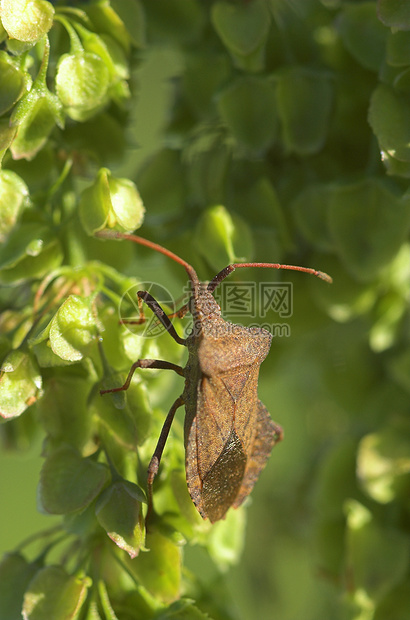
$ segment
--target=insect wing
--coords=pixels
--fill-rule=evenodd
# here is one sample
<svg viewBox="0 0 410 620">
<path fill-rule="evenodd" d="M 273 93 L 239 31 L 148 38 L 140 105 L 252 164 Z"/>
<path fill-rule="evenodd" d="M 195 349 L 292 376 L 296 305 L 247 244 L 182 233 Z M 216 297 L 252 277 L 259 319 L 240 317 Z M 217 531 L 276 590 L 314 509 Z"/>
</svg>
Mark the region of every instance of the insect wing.
<svg viewBox="0 0 410 620">
<path fill-rule="evenodd" d="M 256 433 L 250 455 L 248 459 L 246 469 L 240 490 L 233 504 L 235 508 L 239 507 L 244 500 L 251 492 L 260 474 L 267 462 L 274 446 L 283 439 L 283 429 L 272 420 L 266 408 L 261 401 L 258 401 L 258 405 L 256 429 Z"/>
<path fill-rule="evenodd" d="M 268 353 L 272 337 L 266 330 L 244 327 L 228 323 L 218 318 L 211 324 L 205 323 L 200 342 L 192 357 L 196 360 L 197 373 L 195 383 L 187 381 L 186 396 L 187 409 L 185 433 L 187 485 L 192 499 L 201 515 L 213 522 L 223 518 L 230 506 L 235 505 L 238 496 L 253 486 L 254 482 L 244 487 L 244 478 L 249 470 L 249 481 L 254 470 L 261 471 L 260 459 L 256 459 L 254 466 L 250 470 L 248 461 L 252 457 L 258 426 L 259 401 L 257 397 L 257 387 L 260 364 Z M 269 448 L 265 463 L 272 447 L 269 442 Z"/>
<path fill-rule="evenodd" d="M 210 377 L 202 377 L 197 396 L 197 414 L 193 420 L 188 437 L 186 449 L 186 463 L 188 487 L 192 498 L 202 516 L 207 517 L 213 522 L 223 517 L 226 512 L 236 499 L 242 487 L 247 468 L 247 456 L 254 443 L 257 415 L 257 401 L 256 392 L 258 368 L 248 368 L 233 373 Z M 254 407 L 249 405 L 255 403 Z"/>
</svg>

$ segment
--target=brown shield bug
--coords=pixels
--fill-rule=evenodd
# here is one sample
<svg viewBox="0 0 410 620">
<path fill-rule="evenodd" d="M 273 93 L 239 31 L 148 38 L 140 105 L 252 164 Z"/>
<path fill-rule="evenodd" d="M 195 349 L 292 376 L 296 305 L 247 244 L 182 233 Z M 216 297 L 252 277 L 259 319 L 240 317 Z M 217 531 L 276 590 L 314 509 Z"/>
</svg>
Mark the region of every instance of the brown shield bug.
<svg viewBox="0 0 410 620">
<path fill-rule="evenodd" d="M 228 265 L 207 284 L 201 284 L 193 267 L 174 253 L 155 243 L 138 236 L 114 231 L 100 231 L 96 236 L 107 239 L 127 239 L 162 253 L 183 266 L 188 274 L 192 292 L 189 301 L 178 313 L 181 317 L 188 311 L 193 315 L 193 329 L 186 339 L 178 335 L 169 318 L 154 298 L 147 291 L 138 291 L 138 298 L 145 302 L 176 342 L 187 347 L 189 355 L 185 368 L 163 360 L 139 359 L 133 364 L 124 385 L 113 389 L 101 390 L 100 394 L 127 390 L 136 368 L 170 369 L 186 379 L 184 391 L 171 407 L 164 424 L 148 469 L 148 517 L 152 510 L 152 487 L 175 413 L 180 406 L 185 405 L 186 412 L 184 430 L 186 476 L 189 493 L 199 513 L 213 523 L 223 518 L 230 507 L 238 508 L 250 493 L 267 461 L 273 447 L 284 436 L 281 427 L 274 423 L 257 394 L 259 367 L 269 352 L 272 336 L 263 328 L 248 328 L 225 321 L 221 315 L 221 310 L 213 296 L 213 291 L 234 269 L 250 267 L 296 270 L 312 274 L 331 283 L 331 279 L 326 273 L 303 267 L 270 263 L 241 263 Z M 141 323 L 143 318 L 141 303 Z"/>
</svg>

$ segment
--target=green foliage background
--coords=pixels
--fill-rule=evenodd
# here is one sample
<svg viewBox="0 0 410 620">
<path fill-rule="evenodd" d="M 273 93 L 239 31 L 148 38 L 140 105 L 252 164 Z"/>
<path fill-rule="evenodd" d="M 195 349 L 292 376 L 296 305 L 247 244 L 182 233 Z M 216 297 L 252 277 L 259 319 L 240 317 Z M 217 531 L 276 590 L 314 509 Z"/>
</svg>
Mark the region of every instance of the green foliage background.
<svg viewBox="0 0 410 620">
<path fill-rule="evenodd" d="M 401 1 L 283 0 L 104 0 L 50 3 L 1 0 L 0 71 L 0 291 L 1 413 L 0 548 L 8 552 L 0 565 L 0 620 L 27 618 L 133 619 L 202 618 L 246 620 L 252 618 L 370 620 L 407 620 L 410 603 L 410 462 L 409 383 L 410 199 L 410 3 Z M 167 337 L 143 339 L 118 325 L 118 307 L 123 293 L 142 282 L 159 282 L 178 299 L 186 279 L 182 267 L 129 243 L 93 239 L 94 232 L 108 228 L 130 232 L 141 225 L 144 204 L 146 210 L 141 234 L 172 249 L 194 265 L 202 279 L 208 279 L 232 260 L 251 260 L 309 265 L 332 274 L 333 286 L 304 274 L 252 271 L 232 274 L 232 281 L 293 281 L 293 309 L 289 338 L 274 338 L 270 355 L 261 367 L 260 397 L 285 432 L 285 441 L 276 448 L 247 505 L 212 527 L 198 516 L 186 491 L 183 468 L 182 413 L 176 421 L 155 486 L 156 524 L 146 537 L 143 519 L 145 471 L 166 412 L 182 389 L 181 380 L 158 372 L 139 372 L 125 398 L 99 397 L 101 387 L 121 385 L 133 360 L 149 356 L 181 363 L 182 351 Z M 273 312 L 265 322 L 278 321 Z"/>
</svg>

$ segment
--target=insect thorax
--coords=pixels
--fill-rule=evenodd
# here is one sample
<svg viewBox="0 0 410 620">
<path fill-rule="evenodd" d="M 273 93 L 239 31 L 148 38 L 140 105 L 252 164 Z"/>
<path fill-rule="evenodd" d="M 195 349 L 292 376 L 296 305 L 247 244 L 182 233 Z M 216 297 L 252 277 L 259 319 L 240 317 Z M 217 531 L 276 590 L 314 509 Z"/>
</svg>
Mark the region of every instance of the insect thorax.
<svg viewBox="0 0 410 620">
<path fill-rule="evenodd" d="M 201 282 L 197 294 L 192 295 L 189 303 L 190 307 L 190 311 L 192 315 L 194 324 L 194 330 L 198 333 L 200 332 L 202 327 L 207 323 L 212 322 L 221 318 L 221 309 L 211 293 L 207 289 L 207 284 Z"/>
</svg>

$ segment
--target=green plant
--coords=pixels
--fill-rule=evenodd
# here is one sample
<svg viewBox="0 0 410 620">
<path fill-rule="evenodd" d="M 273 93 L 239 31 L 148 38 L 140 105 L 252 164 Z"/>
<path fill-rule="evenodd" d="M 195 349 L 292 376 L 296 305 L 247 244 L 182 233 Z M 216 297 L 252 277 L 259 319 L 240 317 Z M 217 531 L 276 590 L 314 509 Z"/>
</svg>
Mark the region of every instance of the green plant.
<svg viewBox="0 0 410 620">
<path fill-rule="evenodd" d="M 235 594 L 248 617 L 351 618 L 357 620 L 404 620 L 409 610 L 409 508 L 410 466 L 408 312 L 410 263 L 409 130 L 410 7 L 399 1 L 283 0 L 94 0 L 87 2 L 1 0 L 0 101 L 0 280 L 1 328 L 0 431 L 4 447 L 21 449 L 37 436 L 44 437 L 44 461 L 38 489 L 40 509 L 62 517 L 61 525 L 5 556 L 0 566 L 0 620 L 27 618 L 133 619 L 198 618 L 228 619 L 241 617 L 229 601 L 226 569 L 238 563 L 244 542 L 245 514 L 249 519 L 245 572 L 260 588 L 250 604 L 239 587 Z M 283 261 L 315 266 L 333 275 L 333 286 L 295 276 L 290 339 L 278 338 L 262 369 L 263 399 L 286 433 L 259 485 L 266 502 L 228 513 L 227 519 L 213 526 L 199 518 L 185 487 L 182 426 L 175 426 L 154 491 L 157 520 L 147 535 L 144 524 L 144 477 L 174 386 L 164 372 L 137 372 L 127 395 L 100 398 L 99 389 L 119 385 L 136 358 L 162 358 L 180 364 L 181 349 L 166 334 L 143 339 L 144 325 L 126 329 L 117 320 L 122 297 L 151 273 L 177 297 L 185 283 L 184 272 L 124 243 L 98 241 L 93 234 L 105 228 L 131 232 L 144 222 L 143 234 L 184 256 L 205 280 L 233 260 Z M 148 155 L 137 151 L 139 136 L 151 122 L 157 100 L 162 104 L 162 128 Z M 183 560 L 183 544 L 200 554 L 188 570 Z M 297 571 L 322 573 L 305 589 Z M 158 87 L 148 104 L 138 104 L 156 81 Z M 279 318 L 272 308 L 262 320 L 271 323 Z M 173 77 L 167 91 L 157 75 Z M 266 275 L 251 273 L 256 282 L 266 281 Z M 160 58 L 151 76 L 149 61 Z"/>
</svg>

